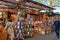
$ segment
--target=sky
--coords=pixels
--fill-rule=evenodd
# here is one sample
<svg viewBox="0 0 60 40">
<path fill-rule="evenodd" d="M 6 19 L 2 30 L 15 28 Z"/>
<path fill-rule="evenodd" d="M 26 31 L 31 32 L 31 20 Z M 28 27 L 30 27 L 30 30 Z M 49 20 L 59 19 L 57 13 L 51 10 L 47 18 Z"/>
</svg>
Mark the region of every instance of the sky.
<svg viewBox="0 0 60 40">
<path fill-rule="evenodd" d="M 41 3 L 45 5 L 50 6 L 50 0 L 32 0 L 40 3 Z M 60 7 L 60 0 L 53 0 L 53 5 L 51 6 L 56 7 Z"/>
<path fill-rule="evenodd" d="M 53 0 L 53 5 L 51 6 L 60 12 L 59 9 L 60 11 L 60 0 Z M 41 3 L 45 5 L 50 6 L 50 0 L 32 0 L 40 3 Z"/>
</svg>

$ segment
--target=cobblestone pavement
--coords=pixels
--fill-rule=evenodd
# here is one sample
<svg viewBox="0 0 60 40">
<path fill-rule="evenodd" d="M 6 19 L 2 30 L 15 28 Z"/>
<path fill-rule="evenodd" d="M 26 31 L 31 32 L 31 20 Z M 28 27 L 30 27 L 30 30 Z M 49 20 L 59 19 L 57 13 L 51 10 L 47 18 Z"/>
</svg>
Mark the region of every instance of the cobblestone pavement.
<svg viewBox="0 0 60 40">
<path fill-rule="evenodd" d="M 31 38 L 25 39 L 28 40 L 60 40 L 60 39 L 57 38 L 55 32 L 50 33 L 45 35 L 42 35 L 38 33 L 38 34 Z"/>
</svg>

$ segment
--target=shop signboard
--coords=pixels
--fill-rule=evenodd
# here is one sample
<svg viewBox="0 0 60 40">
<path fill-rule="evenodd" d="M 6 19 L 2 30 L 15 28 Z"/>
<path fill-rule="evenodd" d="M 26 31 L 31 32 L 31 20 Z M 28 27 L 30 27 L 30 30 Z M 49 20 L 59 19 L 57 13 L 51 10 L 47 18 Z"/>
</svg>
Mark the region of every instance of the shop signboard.
<svg viewBox="0 0 60 40">
<path fill-rule="evenodd" d="M 27 14 L 27 19 L 30 20 L 31 20 L 30 15 L 31 14 Z"/>
<path fill-rule="evenodd" d="M 30 14 L 27 14 L 27 18 L 30 18 Z"/>
</svg>

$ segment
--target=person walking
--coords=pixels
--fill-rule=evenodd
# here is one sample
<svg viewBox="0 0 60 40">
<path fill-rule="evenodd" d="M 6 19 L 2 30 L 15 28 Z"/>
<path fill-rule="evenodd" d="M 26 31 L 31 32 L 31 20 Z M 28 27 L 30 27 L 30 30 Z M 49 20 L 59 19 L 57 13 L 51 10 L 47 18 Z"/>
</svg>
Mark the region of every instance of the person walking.
<svg viewBox="0 0 60 40">
<path fill-rule="evenodd" d="M 12 22 L 7 22 L 5 27 L 3 31 L 4 32 L 8 33 L 7 34 L 7 40 L 9 40 L 9 38 L 12 40 L 14 39 L 14 23 Z"/>
<path fill-rule="evenodd" d="M 55 31 L 56 35 L 58 38 L 59 40 L 59 32 L 60 24 L 59 17 L 56 17 L 56 20 L 54 21 Z"/>
</svg>

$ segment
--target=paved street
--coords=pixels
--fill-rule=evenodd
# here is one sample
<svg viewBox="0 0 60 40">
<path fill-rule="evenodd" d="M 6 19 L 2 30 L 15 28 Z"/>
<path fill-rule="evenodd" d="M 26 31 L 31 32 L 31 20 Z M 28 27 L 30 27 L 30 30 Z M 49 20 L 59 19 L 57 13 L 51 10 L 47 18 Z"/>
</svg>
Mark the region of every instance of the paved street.
<svg viewBox="0 0 60 40">
<path fill-rule="evenodd" d="M 46 35 L 42 35 L 38 34 L 31 38 L 25 39 L 28 40 L 60 40 L 60 39 L 57 38 L 55 32 L 47 34 Z"/>
</svg>

